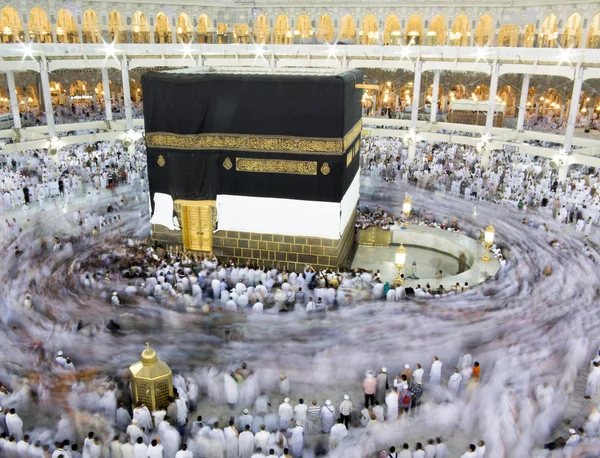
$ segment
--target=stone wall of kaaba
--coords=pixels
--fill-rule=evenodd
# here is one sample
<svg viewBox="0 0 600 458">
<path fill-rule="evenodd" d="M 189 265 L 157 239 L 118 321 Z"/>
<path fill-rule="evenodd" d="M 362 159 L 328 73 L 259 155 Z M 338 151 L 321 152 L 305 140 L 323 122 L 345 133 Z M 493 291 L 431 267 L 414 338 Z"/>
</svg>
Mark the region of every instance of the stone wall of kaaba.
<svg viewBox="0 0 600 458">
<path fill-rule="evenodd" d="M 214 254 L 223 261 L 232 261 L 237 264 L 254 263 L 265 267 L 278 266 L 292 271 L 301 272 L 306 265 L 311 265 L 316 269 L 335 268 L 339 267 L 350 268 L 354 238 L 356 217 L 354 216 L 348 223 L 340 239 L 330 239 L 318 237 L 302 236 L 292 236 L 277 234 L 262 234 L 237 231 L 217 231 L 214 235 Z"/>
<path fill-rule="evenodd" d="M 257 197 L 340 203 L 358 171 L 361 122 L 361 91 L 354 86 L 362 81 L 362 72 L 353 70 L 337 74 L 314 75 L 300 74 L 248 74 L 147 72 L 142 79 L 150 196 L 157 192 L 170 195 L 175 200 L 215 200 L 218 195 Z M 340 264 L 352 245 L 353 235 L 346 229 L 339 240 L 326 239 L 313 243 L 289 243 L 279 240 L 280 236 L 302 240 L 303 235 L 251 234 L 247 237 L 231 237 L 228 231 L 216 231 L 213 237 L 213 251 L 220 256 L 242 261 L 252 251 L 252 258 L 267 264 L 274 261 L 299 264 L 310 263 L 325 267 L 334 267 Z M 182 232 L 153 225 L 153 239 L 163 245 L 183 244 Z M 252 249 L 249 242 L 277 243 L 277 249 L 264 249 L 265 245 L 252 243 Z M 181 223 L 181 208 L 175 203 L 175 212 Z"/>
<path fill-rule="evenodd" d="M 306 236 L 293 236 L 277 234 L 263 234 L 238 231 L 218 231 L 214 233 L 213 242 L 213 253 L 223 261 L 232 261 L 237 264 L 250 262 L 269 267 L 278 265 L 291 271 L 301 271 L 307 263 L 318 269 L 342 267 L 349 268 L 353 251 L 355 232 L 356 212 L 354 212 L 345 229 L 340 239 L 334 239 Z M 158 225 L 152 225 L 153 239 L 158 245 L 166 249 L 181 250 L 183 246 L 183 234 L 181 230 L 170 230 L 164 226 Z M 181 205 L 175 203 L 175 210 L 177 217 L 181 222 Z"/>
</svg>

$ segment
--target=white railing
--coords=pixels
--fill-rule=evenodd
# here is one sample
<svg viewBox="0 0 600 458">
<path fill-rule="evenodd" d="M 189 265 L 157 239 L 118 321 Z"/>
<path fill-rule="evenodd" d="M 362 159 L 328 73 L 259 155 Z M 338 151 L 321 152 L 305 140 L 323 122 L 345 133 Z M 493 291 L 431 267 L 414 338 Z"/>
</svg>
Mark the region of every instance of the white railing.
<svg viewBox="0 0 600 458">
<path fill-rule="evenodd" d="M 532 131 L 519 132 L 513 129 L 501 128 L 492 128 L 492 138 L 489 141 L 489 149 L 502 149 L 505 143 L 515 144 L 519 146 L 519 152 L 554 159 L 558 157 L 559 151 L 552 148 L 546 148 L 523 143 L 524 140 L 538 140 L 561 144 L 565 143 L 563 135 Z M 473 132 L 483 134 L 484 127 L 480 126 L 451 123 L 439 123 L 433 124 L 420 121 L 416 141 L 424 140 L 439 142 L 447 142 L 475 146 L 481 142 L 481 138 L 465 136 L 458 134 L 443 134 L 437 132 L 441 130 L 452 130 L 460 132 Z M 364 117 L 363 122 L 363 133 L 376 136 L 386 136 L 403 138 L 410 133 L 406 130 L 401 130 L 397 127 L 408 127 L 408 121 L 373 117 Z M 582 164 L 595 167 L 600 167 L 600 140 L 586 138 L 574 137 L 572 144 L 582 148 L 572 150 L 569 160 L 569 164 Z"/>
<path fill-rule="evenodd" d="M 489 73 L 491 64 L 495 59 L 500 65 L 500 73 L 523 73 L 561 75 L 572 78 L 575 65 L 579 63 L 593 71 L 600 63 L 600 49 L 507 48 L 503 47 L 490 48 L 437 46 L 404 46 L 316 45 L 194 44 L 185 46 L 181 44 L 116 44 L 110 49 L 103 44 L 31 44 L 29 49 L 20 44 L 0 44 L 0 57 L 14 59 L 3 62 L 3 70 L 39 70 L 38 58 L 43 57 L 48 60 L 50 70 L 74 68 L 94 68 L 109 67 L 120 68 L 122 58 L 127 58 L 130 68 L 158 66 L 181 67 L 223 66 L 228 67 L 286 68 L 292 67 L 331 68 L 398 68 L 413 69 L 417 57 L 423 62 L 423 70 L 480 71 Z M 591 72 L 586 78 L 597 77 L 596 72 Z M 25 51 L 34 57 L 24 58 Z"/>
<path fill-rule="evenodd" d="M 512 129 L 502 128 L 494 128 L 488 146 L 493 149 L 502 149 L 505 143 L 518 144 L 520 152 L 555 159 L 559 153 L 557 149 L 528 145 L 524 140 L 533 139 L 561 144 L 565 141 L 562 135 L 531 131 L 518 132 Z M 482 138 L 464 136 L 457 134 L 447 134 L 437 133 L 441 130 L 452 130 L 460 132 L 470 132 L 483 133 L 483 126 L 449 123 L 438 123 L 434 124 L 419 120 L 416 141 L 423 140 L 454 143 L 475 146 L 480 142 Z M 48 148 L 50 142 L 47 126 L 37 126 L 20 129 L 21 142 L 5 144 L 1 153 L 6 153 Z M 403 138 L 410 133 L 407 129 L 401 130 L 397 127 L 408 127 L 411 121 L 371 117 L 363 117 L 363 135 L 387 136 Z M 107 140 L 124 140 L 127 136 L 125 120 L 111 122 L 111 131 L 76 135 L 60 136 L 58 142 L 59 147 L 75 144 Z M 569 160 L 569 164 L 582 164 L 600 168 L 600 141 L 588 138 L 574 137 L 573 144 L 582 148 L 573 150 Z M 57 125 L 57 131 L 64 133 L 82 131 L 90 129 L 102 129 L 106 126 L 102 120 L 78 123 Z M 14 138 L 14 130 L 0 130 L 0 138 Z M 143 119 L 133 119 L 134 127 L 143 127 Z M 135 137 L 141 137 L 142 130 L 136 130 Z"/>
</svg>

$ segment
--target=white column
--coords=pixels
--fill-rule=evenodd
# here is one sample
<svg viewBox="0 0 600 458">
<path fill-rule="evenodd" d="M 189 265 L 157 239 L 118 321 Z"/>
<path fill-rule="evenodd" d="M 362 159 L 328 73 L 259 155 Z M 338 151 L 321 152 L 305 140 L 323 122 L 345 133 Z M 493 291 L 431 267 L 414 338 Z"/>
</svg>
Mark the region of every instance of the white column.
<svg viewBox="0 0 600 458">
<path fill-rule="evenodd" d="M 584 28 L 581 33 L 581 37 L 579 45 L 579 48 L 586 48 L 587 46 L 587 41 L 589 30 L 589 28 Z"/>
<path fill-rule="evenodd" d="M 575 70 L 575 76 L 569 111 L 567 127 L 566 129 L 564 143 L 564 149 L 565 153 L 570 153 L 572 146 L 572 142 L 574 134 L 577 117 L 579 110 L 579 103 L 581 94 L 583 79 L 583 67 L 579 63 Z"/>
<path fill-rule="evenodd" d="M 111 97 L 110 90 L 110 82 L 108 76 L 108 67 L 101 67 L 102 79 L 102 84 L 104 93 L 103 97 L 105 106 L 105 115 L 107 121 L 112 121 Z"/>
<path fill-rule="evenodd" d="M 527 101 L 529 88 L 530 78 L 530 73 L 525 73 L 523 79 L 519 107 L 517 123 L 517 131 L 522 132 L 524 129 L 524 124 L 527 105 Z"/>
<path fill-rule="evenodd" d="M 565 154 L 564 163 L 558 167 L 558 180 L 560 183 L 564 183 L 566 181 L 568 172 L 569 164 L 569 156 Z"/>
<path fill-rule="evenodd" d="M 496 61 L 494 61 L 492 68 L 491 80 L 490 84 L 487 116 L 486 118 L 485 133 L 488 137 L 488 139 L 491 138 L 491 134 L 493 126 L 494 117 L 497 91 L 498 83 L 498 77 L 499 69 L 498 65 Z"/>
<path fill-rule="evenodd" d="M 122 77 L 123 93 L 125 109 L 127 130 L 133 130 L 132 113 L 130 86 L 128 70 L 128 65 L 127 58 L 124 56 L 122 60 Z"/>
<path fill-rule="evenodd" d="M 441 71 L 437 69 L 434 73 L 434 78 L 432 91 L 431 110 L 430 123 L 436 123 L 437 119 L 437 108 L 439 96 L 439 84 Z"/>
<path fill-rule="evenodd" d="M 409 165 L 414 161 L 416 154 L 416 144 L 413 142 L 408 145 L 407 165 Z"/>
<path fill-rule="evenodd" d="M 413 96 L 410 128 L 412 133 L 416 135 L 418 122 L 418 110 L 419 112 L 421 78 L 422 74 L 422 63 L 418 57 L 415 66 L 415 70 L 413 90 Z M 413 137 L 408 147 L 408 155 L 407 157 L 408 163 L 412 163 L 416 154 L 416 147 L 414 139 Z"/>
<path fill-rule="evenodd" d="M 40 62 L 40 66 L 41 80 L 44 104 L 49 136 L 51 138 L 56 137 L 56 132 L 54 120 L 54 115 L 52 101 L 51 97 L 47 63 L 46 59 L 42 56 Z"/>
<path fill-rule="evenodd" d="M 172 42 L 173 44 L 177 44 L 177 28 L 176 26 L 172 26 Z"/>
<path fill-rule="evenodd" d="M 420 99 L 420 91 L 422 71 L 422 64 L 419 57 L 415 65 L 415 70 L 413 92 L 412 110 L 411 117 L 411 122 L 410 127 L 416 132 L 418 120 L 418 115 Z"/>
<path fill-rule="evenodd" d="M 14 128 L 21 129 L 21 121 L 19 108 L 15 84 L 14 75 L 12 71 L 7 71 L 6 74 L 8 84 L 9 96 L 11 110 L 13 117 Z"/>
</svg>

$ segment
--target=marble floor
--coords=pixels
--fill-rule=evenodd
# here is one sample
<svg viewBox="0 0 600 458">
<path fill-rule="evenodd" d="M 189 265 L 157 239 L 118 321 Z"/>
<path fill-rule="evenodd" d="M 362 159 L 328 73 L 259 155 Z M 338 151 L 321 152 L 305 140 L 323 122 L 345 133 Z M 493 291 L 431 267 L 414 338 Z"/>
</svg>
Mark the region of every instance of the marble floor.
<svg viewBox="0 0 600 458">
<path fill-rule="evenodd" d="M 412 246 L 406 246 L 406 265 L 402 271 L 405 277 L 414 273 L 421 278 L 435 278 L 438 271 L 442 270 L 442 276 L 452 276 L 458 273 L 458 260 L 451 256 L 434 250 Z M 397 245 L 386 247 L 358 246 L 352 265 L 353 268 L 362 268 L 370 270 L 380 270 L 385 281 L 393 281 L 397 275 L 397 269 L 394 263 Z"/>
</svg>

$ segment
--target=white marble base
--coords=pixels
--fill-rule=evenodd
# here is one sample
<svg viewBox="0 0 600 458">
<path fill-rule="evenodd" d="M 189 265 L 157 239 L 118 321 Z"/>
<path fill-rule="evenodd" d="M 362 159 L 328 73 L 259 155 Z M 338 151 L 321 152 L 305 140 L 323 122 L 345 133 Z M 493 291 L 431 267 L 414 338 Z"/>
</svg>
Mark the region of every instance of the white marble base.
<svg viewBox="0 0 600 458">
<path fill-rule="evenodd" d="M 405 286 L 426 285 L 428 282 L 433 289 L 442 284 L 446 290 L 458 282 L 462 286 L 466 282 L 471 286 L 476 285 L 495 275 L 501 266 L 494 256 L 488 263 L 481 259 L 485 252 L 485 247 L 476 240 L 465 235 L 424 226 L 409 226 L 405 231 L 395 226 L 392 229 L 392 247 L 379 247 L 359 246 L 352 264 L 353 268 L 357 267 L 372 270 L 380 270 L 384 281 L 393 281 L 397 275 L 397 269 L 394 263 L 396 250 L 400 242 L 404 244 L 407 252 L 406 265 L 402 271 L 405 277 L 411 274 L 413 261 L 417 262 L 416 272 L 419 279 L 405 279 Z M 461 274 L 455 274 L 458 270 L 458 256 L 462 251 L 466 256 L 469 269 Z M 442 280 L 436 279 L 436 273 L 442 269 Z"/>
</svg>

